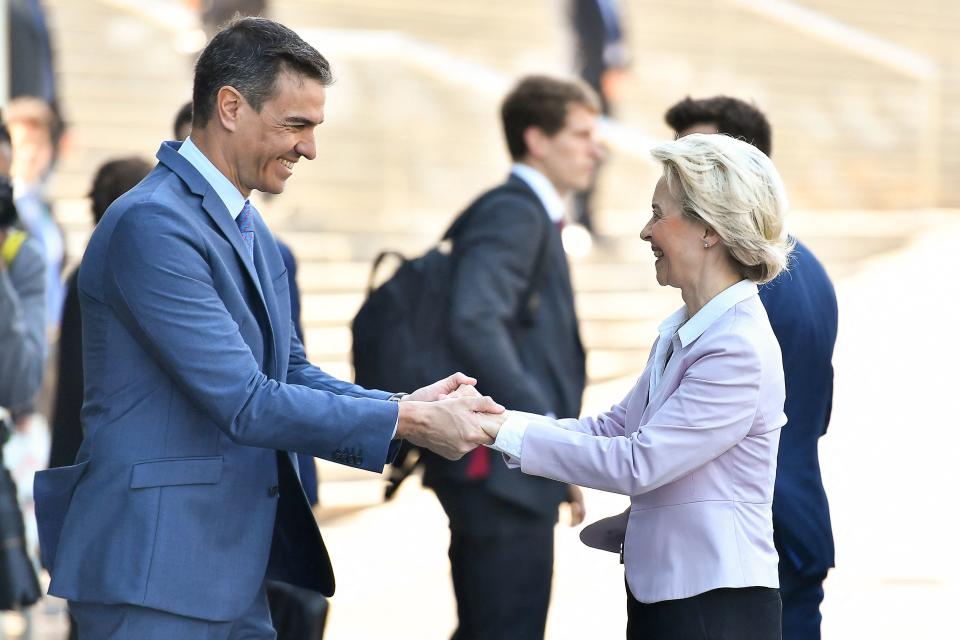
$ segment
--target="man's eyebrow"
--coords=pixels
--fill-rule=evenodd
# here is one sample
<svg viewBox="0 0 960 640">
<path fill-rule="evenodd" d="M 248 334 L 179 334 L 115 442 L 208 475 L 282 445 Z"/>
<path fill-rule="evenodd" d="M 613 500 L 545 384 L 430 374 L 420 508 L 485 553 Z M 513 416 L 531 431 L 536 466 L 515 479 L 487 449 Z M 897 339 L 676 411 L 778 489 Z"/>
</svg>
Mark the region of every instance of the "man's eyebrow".
<svg viewBox="0 0 960 640">
<path fill-rule="evenodd" d="M 304 117 L 298 116 L 294 116 L 283 119 L 283 124 L 289 126 L 308 126 L 315 127 L 322 123 Z"/>
</svg>

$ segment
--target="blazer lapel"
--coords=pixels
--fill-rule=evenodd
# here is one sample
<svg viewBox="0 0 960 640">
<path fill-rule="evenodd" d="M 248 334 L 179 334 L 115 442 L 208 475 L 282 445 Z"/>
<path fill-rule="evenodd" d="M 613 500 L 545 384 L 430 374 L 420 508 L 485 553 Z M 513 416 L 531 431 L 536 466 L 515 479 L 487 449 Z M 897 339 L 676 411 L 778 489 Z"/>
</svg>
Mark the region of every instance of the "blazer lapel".
<svg viewBox="0 0 960 640">
<path fill-rule="evenodd" d="M 235 221 L 216 192 L 189 161 L 178 153 L 180 142 L 163 142 L 157 154 L 158 160 L 179 176 L 193 193 L 202 198 L 202 208 L 211 218 L 237 254 L 257 292 L 260 302 L 269 313 L 261 284 L 257 276 L 253 260 L 248 251 Z"/>
<path fill-rule="evenodd" d="M 278 336 L 282 331 L 283 318 L 278 317 L 279 312 L 271 274 L 265 260 L 261 246 L 261 239 L 266 238 L 268 233 L 258 216 L 254 223 L 257 231 L 257 240 L 254 244 L 254 263 L 256 270 L 258 288 L 264 301 L 267 312 L 267 339 L 273 353 L 274 375 L 278 380 L 281 369 L 279 358 L 280 350 L 277 342 Z"/>
</svg>

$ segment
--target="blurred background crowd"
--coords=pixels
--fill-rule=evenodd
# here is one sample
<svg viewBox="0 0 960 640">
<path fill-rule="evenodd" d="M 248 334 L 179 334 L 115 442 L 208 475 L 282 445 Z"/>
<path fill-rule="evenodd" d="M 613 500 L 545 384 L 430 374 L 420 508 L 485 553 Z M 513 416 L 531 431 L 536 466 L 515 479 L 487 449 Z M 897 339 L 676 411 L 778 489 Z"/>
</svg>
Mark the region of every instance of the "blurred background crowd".
<svg viewBox="0 0 960 640">
<path fill-rule="evenodd" d="M 960 167 L 960 6 L 934 0 L 633 0 L 587 3 L 570 0 L 232 0 L 5 0 L 0 92 L 5 134 L 0 137 L 0 168 L 16 210 L 26 252 L 43 287 L 43 317 L 28 316 L 16 327 L 26 355 L 4 394 L 22 384 L 26 395 L 0 400 L 9 411 L 4 461 L 16 486 L 28 552 L 36 546 L 30 489 L 34 470 L 71 462 L 79 442 L 78 315 L 74 275 L 90 231 L 110 202 L 146 174 L 159 141 L 178 137 L 177 117 L 190 97 L 193 59 L 219 25 L 238 12 L 268 16 L 290 26 L 331 60 L 337 81 L 330 89 L 316 161 L 302 165 L 282 196 L 262 200 L 266 219 L 290 252 L 301 334 L 311 360 L 331 373 L 351 380 L 349 323 L 363 299 L 372 257 L 387 247 L 413 256 L 431 245 L 472 195 L 503 178 L 508 166 L 497 119 L 498 102 L 516 78 L 530 72 L 582 77 L 603 97 L 605 158 L 593 189 L 571 199 L 564 236 L 587 355 L 586 413 L 629 388 L 644 364 L 659 321 L 680 303 L 675 291 L 657 289 L 640 231 L 647 218 L 647 199 L 661 169 L 648 158 L 650 145 L 674 135 L 663 114 L 683 97 L 736 96 L 760 106 L 774 126 L 774 152 L 794 208 L 791 226 L 818 254 L 837 286 L 841 315 L 833 428 L 823 444 L 824 477 L 833 508 L 838 566 L 826 583 L 824 637 L 940 637 L 958 590 L 949 489 L 959 485 L 950 454 L 959 443 L 949 403 L 957 352 L 947 328 L 958 318 L 954 239 L 960 227 L 960 194 L 952 179 Z M 310 487 L 335 562 L 343 549 L 340 595 L 333 601 L 328 631 L 331 637 L 445 638 L 455 625 L 442 509 L 411 480 L 385 505 L 382 479 L 335 465 L 303 460 L 305 477 L 320 468 Z M 546 637 L 620 636 L 623 624 L 616 560 L 579 547 L 575 530 L 558 531 L 553 600 Z M 50 598 L 15 614 L 0 614 L 0 637 L 61 638 L 67 632 L 62 605 Z M 392 531 L 403 554 L 378 549 L 358 557 L 345 549 L 378 545 L 382 531 Z M 617 512 L 620 504 L 588 490 L 588 518 Z M 600 22 L 584 15 L 586 3 L 600 7 Z M 393 524 L 413 520 L 423 525 L 398 529 Z"/>
</svg>

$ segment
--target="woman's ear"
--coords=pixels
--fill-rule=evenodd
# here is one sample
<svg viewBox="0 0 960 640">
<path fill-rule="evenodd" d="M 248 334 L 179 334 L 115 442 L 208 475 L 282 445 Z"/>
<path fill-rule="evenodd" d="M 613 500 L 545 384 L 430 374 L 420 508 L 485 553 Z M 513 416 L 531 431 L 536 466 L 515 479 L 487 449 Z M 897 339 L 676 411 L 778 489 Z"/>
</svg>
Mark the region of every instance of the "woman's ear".
<svg viewBox="0 0 960 640">
<path fill-rule="evenodd" d="M 702 236 L 703 245 L 706 250 L 711 247 L 715 244 L 720 241 L 719 236 L 713 228 L 705 224 L 704 230 Z"/>
</svg>

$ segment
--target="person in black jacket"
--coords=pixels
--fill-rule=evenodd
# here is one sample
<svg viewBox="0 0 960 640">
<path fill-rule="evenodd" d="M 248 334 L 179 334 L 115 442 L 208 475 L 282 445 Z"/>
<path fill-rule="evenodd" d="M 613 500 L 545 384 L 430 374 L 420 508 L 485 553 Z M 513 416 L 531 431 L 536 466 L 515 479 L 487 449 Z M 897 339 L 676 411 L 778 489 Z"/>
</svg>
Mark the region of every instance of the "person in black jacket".
<svg viewBox="0 0 960 640">
<path fill-rule="evenodd" d="M 57 383 L 52 426 L 51 449 L 49 463 L 50 468 L 73 465 L 83 437 L 81 423 L 84 383 L 82 360 L 82 327 L 80 303 L 77 287 L 78 267 L 68 276 L 60 332 Z M 110 160 L 99 167 L 95 175 L 90 194 L 94 224 L 99 223 L 107 208 L 117 198 L 125 193 L 143 179 L 153 167 L 145 161 L 136 157 Z"/>
<path fill-rule="evenodd" d="M 463 367 L 478 379 L 478 389 L 509 408 L 560 417 L 578 417 L 585 383 L 585 355 L 581 344 L 569 272 L 559 233 L 565 214 L 564 196 L 589 185 L 600 157 L 595 128 L 600 105 L 594 92 L 582 84 L 533 75 L 520 81 L 503 102 L 501 116 L 507 143 L 514 164 L 506 182 L 481 196 L 472 206 L 452 248 L 456 261 L 447 339 Z M 424 484 L 434 489 L 450 521 L 451 541 L 449 551 L 460 625 L 453 637 L 459 640 L 499 638 L 543 638 L 549 602 L 553 560 L 553 530 L 560 502 L 571 499 L 575 523 L 583 519 L 580 489 L 507 469 L 502 461 L 481 447 L 457 463 L 426 454 Z"/>
<path fill-rule="evenodd" d="M 781 348 L 785 375 L 786 398 L 784 410 L 788 420 L 781 433 L 773 506 L 774 541 L 780 558 L 779 575 L 782 604 L 782 632 L 784 640 L 819 640 L 821 616 L 819 608 L 824 596 L 822 584 L 834 562 L 834 543 L 828 502 L 821 477 L 817 441 L 826 433 L 832 409 L 833 389 L 832 357 L 838 329 L 838 310 L 835 292 L 828 274 L 811 250 L 797 239 L 787 271 L 760 288 L 760 297 Z M 771 128 L 764 114 L 753 105 L 727 95 L 702 99 L 685 98 L 666 111 L 665 119 L 679 137 L 692 133 L 721 133 L 747 141 L 769 156 L 772 148 Z"/>
</svg>

